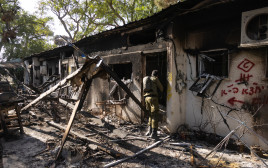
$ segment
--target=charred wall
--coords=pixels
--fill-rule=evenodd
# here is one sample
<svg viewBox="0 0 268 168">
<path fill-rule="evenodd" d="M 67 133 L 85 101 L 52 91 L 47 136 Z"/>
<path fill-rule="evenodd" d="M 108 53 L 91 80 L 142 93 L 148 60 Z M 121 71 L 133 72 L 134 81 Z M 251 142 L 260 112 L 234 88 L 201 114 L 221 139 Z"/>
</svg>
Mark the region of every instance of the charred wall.
<svg viewBox="0 0 268 168">
<path fill-rule="evenodd" d="M 125 65 L 132 65 L 131 70 L 132 76 L 131 74 L 132 79 L 124 79 L 127 80 L 133 80 L 128 85 L 129 88 L 138 99 L 141 100 L 141 94 L 142 68 L 141 55 L 142 54 L 139 53 L 135 54 L 117 55 L 103 56 L 104 62 L 112 67 L 112 65 L 116 65 L 118 66 L 122 65 L 122 70 Z M 97 105 L 96 103 L 105 101 L 110 100 L 116 100 L 113 96 L 109 94 L 115 83 L 111 77 L 107 76 L 107 79 L 94 79 L 93 83 L 90 90 L 90 93 L 87 98 L 87 106 L 91 109 L 102 108 L 102 105 Z M 125 103 L 127 104 L 117 105 L 115 108 L 120 111 L 120 117 L 121 117 L 128 121 L 136 122 L 140 122 L 141 120 L 141 111 L 134 101 L 130 98 L 126 97 Z M 125 98 L 125 97 L 121 97 L 121 99 Z M 96 109 L 99 110 L 101 109 Z"/>
<path fill-rule="evenodd" d="M 117 34 L 115 34 L 103 37 L 89 38 L 86 39 L 77 44 L 84 52 L 88 53 L 92 53 L 102 51 L 107 51 L 119 48 L 126 47 L 127 45 L 127 35 L 122 35 L 119 33 Z"/>
<path fill-rule="evenodd" d="M 142 30 L 140 31 L 138 27 L 132 31 L 114 35 L 95 40 L 94 44 L 86 46 L 83 44 L 87 52 L 90 52 L 90 56 L 99 55 L 104 61 L 107 64 L 115 71 L 124 83 L 126 83 L 129 88 L 138 99 L 142 102 L 142 79 L 145 74 L 144 62 L 143 53 L 147 53 L 161 52 L 166 51 L 166 46 L 165 42 L 161 41 L 156 42 L 156 36 L 154 28 L 148 33 L 149 30 Z M 103 101 L 110 101 L 116 102 L 120 104 L 113 107 L 116 113 L 121 117 L 126 120 L 134 122 L 141 122 L 143 115 L 142 111 L 134 101 L 126 95 L 124 91 L 119 87 L 118 87 L 113 79 L 108 76 L 107 75 L 107 79 L 94 79 L 91 90 L 87 98 L 87 105 L 88 109 L 92 109 L 94 111 L 102 111 L 103 107 Z"/>
<path fill-rule="evenodd" d="M 235 3 L 234 6 L 224 5 L 210 9 L 206 9 L 183 16 L 177 19 L 173 28 L 173 37 L 176 44 L 177 53 L 176 54 L 178 69 L 186 74 L 186 88 L 181 94 L 185 96 L 186 101 L 185 105 L 177 105 L 178 110 L 185 107 L 185 123 L 193 128 L 215 133 L 219 135 L 224 136 L 230 132 L 229 128 L 234 130 L 240 123 L 227 117 L 227 124 L 223 122 L 223 118 L 220 113 L 221 112 L 225 115 L 228 113 L 231 117 L 236 118 L 243 122 L 246 122 L 248 126 L 254 128 L 254 130 L 267 139 L 268 135 L 264 130 L 267 129 L 266 123 L 268 123 L 266 111 L 267 111 L 267 84 L 268 86 L 266 73 L 267 65 L 267 47 L 249 48 L 240 48 L 241 24 L 241 17 L 243 11 L 255 9 L 255 7 L 262 7 L 260 3 L 249 5 L 245 0 L 245 6 L 240 6 Z M 202 73 L 202 69 L 199 58 L 206 60 L 210 60 L 215 52 L 219 52 L 217 60 L 223 59 L 223 54 L 227 52 L 227 60 L 222 60 L 222 64 L 225 64 L 228 68 L 226 75 L 221 76 L 223 80 L 213 95 L 216 85 L 219 80 L 214 80 L 208 87 L 205 94 L 200 94 L 197 92 L 188 90 L 196 82 Z M 247 132 L 244 126 L 238 132 L 249 145 L 261 145 L 265 150 L 267 147 L 259 138 Z M 184 117 L 179 110 L 173 113 L 178 113 L 178 118 Z M 201 64 L 204 66 L 215 64 L 212 60 L 212 64 Z M 221 69 L 217 69 L 213 71 L 221 71 Z"/>
</svg>

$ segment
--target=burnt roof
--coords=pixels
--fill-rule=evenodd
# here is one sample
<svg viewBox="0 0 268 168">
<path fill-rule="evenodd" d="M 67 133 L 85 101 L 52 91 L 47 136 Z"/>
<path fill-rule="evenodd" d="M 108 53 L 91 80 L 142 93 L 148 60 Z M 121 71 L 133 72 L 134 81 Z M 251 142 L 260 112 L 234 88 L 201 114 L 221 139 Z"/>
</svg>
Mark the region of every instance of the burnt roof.
<svg viewBox="0 0 268 168">
<path fill-rule="evenodd" d="M 151 26 L 158 24 L 169 19 L 170 16 L 174 15 L 174 12 L 178 10 L 178 9 L 182 11 L 182 12 L 188 9 L 197 4 L 201 0 L 188 0 L 186 1 L 180 2 L 165 9 L 153 15 L 143 19 L 137 21 L 131 22 L 122 26 L 117 27 L 113 29 L 105 31 L 99 33 L 82 39 L 74 43 L 74 44 L 78 46 L 84 42 L 88 42 L 92 43 L 97 39 L 99 39 L 113 34 L 122 33 L 138 27 L 146 25 L 151 24 Z M 73 48 L 68 45 L 64 46 L 45 51 L 41 52 L 42 53 L 37 53 L 23 59 L 25 60 L 29 59 L 33 57 L 47 56 L 49 57 L 50 55 L 59 54 L 60 52 L 72 49 Z"/>
<path fill-rule="evenodd" d="M 116 34 L 124 33 L 139 27 L 146 26 L 150 28 L 158 27 L 162 23 L 167 23 L 171 22 L 174 18 L 178 16 L 185 15 L 196 12 L 203 9 L 214 8 L 212 7 L 230 3 L 235 8 L 239 8 L 239 12 L 241 10 L 241 6 L 248 4 L 255 4 L 253 5 L 248 5 L 248 8 L 260 7 L 264 4 L 267 4 L 267 0 L 210 0 L 185 0 L 169 7 L 153 15 L 146 18 L 123 25 L 110 30 L 104 31 L 99 33 L 82 39 L 74 43 L 78 47 L 84 43 L 91 44 L 89 43 L 94 43 L 95 40 L 104 38 L 105 37 Z M 63 51 L 73 50 L 71 49 L 73 48 L 68 45 L 56 48 L 32 55 L 23 59 L 26 60 L 32 57 L 47 56 L 58 54 Z"/>
</svg>

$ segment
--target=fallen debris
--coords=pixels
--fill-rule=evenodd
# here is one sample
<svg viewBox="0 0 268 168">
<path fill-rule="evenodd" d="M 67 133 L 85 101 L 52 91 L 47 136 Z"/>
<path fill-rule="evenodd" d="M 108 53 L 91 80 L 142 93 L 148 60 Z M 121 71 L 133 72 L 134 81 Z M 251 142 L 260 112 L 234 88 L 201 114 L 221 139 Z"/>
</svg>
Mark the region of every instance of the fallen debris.
<svg viewBox="0 0 268 168">
<path fill-rule="evenodd" d="M 126 138 L 113 140 L 110 140 L 110 142 L 116 142 L 125 141 L 138 140 L 147 141 L 148 139 L 149 138 L 135 137 L 130 137 Z"/>
<path fill-rule="evenodd" d="M 66 82 L 79 73 L 82 68 L 82 67 L 78 69 L 74 72 L 66 77 L 66 78 L 59 82 L 59 83 L 48 90 L 40 95 L 39 97 L 34 100 L 26 106 L 21 109 L 22 111 L 26 110 L 33 105 L 44 98 L 46 96 L 50 94 L 55 91 L 55 90 L 61 86 L 63 86 L 67 83 Z"/>
<path fill-rule="evenodd" d="M 59 102 L 63 104 L 69 108 L 72 109 L 74 109 L 74 105 L 60 98 L 59 97 Z"/>
<path fill-rule="evenodd" d="M 106 145 L 101 144 L 96 141 L 78 133 L 73 131 L 71 131 L 68 133 L 80 139 L 88 142 L 92 144 L 93 145 L 89 145 L 89 146 L 92 150 L 96 150 L 96 146 L 97 148 L 97 149 L 101 150 L 107 153 L 115 158 L 117 158 L 121 156 L 122 156 L 122 154 L 110 148 L 105 146 Z M 59 124 L 52 122 L 46 122 L 50 125 L 61 130 L 65 130 L 65 127 Z M 57 157 L 59 157 L 59 151 Z"/>
<path fill-rule="evenodd" d="M 104 124 L 99 125 L 99 119 L 87 112 L 82 111 L 78 113 L 77 118 L 81 118 L 75 121 L 70 132 L 70 138 L 66 143 L 62 153 L 64 160 L 60 161 L 56 167 L 102 167 L 113 162 L 117 158 L 123 159 L 127 156 L 132 156 L 156 142 L 142 135 L 145 130 L 146 125 L 134 125 L 128 122 L 118 123 L 120 119 L 113 115 L 105 116 L 113 122 L 106 123 L 105 119 L 101 120 Z M 192 152 L 194 161 L 197 167 L 208 167 L 211 165 L 216 165 L 221 154 L 225 153 L 219 163 L 218 167 L 263 167 L 262 163 L 257 160 L 252 160 L 250 153 L 242 153 L 232 150 L 218 151 L 215 155 L 204 160 L 205 156 L 214 149 L 214 145 L 209 144 L 207 140 L 200 140 L 197 132 L 193 132 L 192 134 L 188 133 L 192 139 L 184 140 L 177 134 L 173 135 L 167 143 L 160 144 L 156 147 L 149 150 L 131 159 L 125 161 L 114 167 L 191 167 L 191 153 L 189 144 L 193 144 Z M 2 138 L 0 142 L 3 146 L 3 161 L 4 167 L 12 167 L 22 165 L 25 167 L 49 167 L 49 163 L 53 161 L 59 149 L 60 138 L 63 130 L 67 127 L 62 124 L 51 122 L 52 118 L 49 114 L 38 111 L 39 105 L 32 107 L 30 111 L 34 111 L 37 116 L 41 114 L 43 119 L 38 121 L 38 118 L 34 119 L 35 125 L 24 127 L 25 135 L 21 138 L 16 138 L 11 141 L 6 141 Z M 113 134 L 114 130 L 120 130 L 128 135 L 120 141 L 112 141 L 115 140 L 120 140 L 117 134 Z M 120 157 L 115 157 L 108 153 L 108 148 L 120 153 Z M 162 139 L 168 135 L 159 129 L 159 136 Z M 48 142 L 54 142 L 55 148 L 47 149 Z M 66 115 L 64 111 L 58 111 L 61 118 Z M 62 127 L 58 128 L 49 124 L 49 122 Z M 208 138 L 214 141 L 207 133 Z M 264 159 L 266 163 L 268 160 Z M 115 131 L 116 133 L 121 131 Z"/>
<path fill-rule="evenodd" d="M 105 165 L 104 168 L 106 168 L 118 165 L 119 164 L 126 161 L 139 155 L 157 146 L 170 138 L 170 136 L 168 136 L 164 138 L 151 145 L 144 149 L 131 156 L 127 157 L 111 163 Z"/>
<path fill-rule="evenodd" d="M 90 84 L 91 86 L 92 79 L 90 79 L 86 81 L 85 84 L 83 84 L 81 91 L 81 95 L 79 96 L 80 98 L 76 103 L 73 109 L 72 114 L 70 118 L 64 134 L 62 140 L 60 149 L 56 157 L 56 161 L 59 157 L 59 155 L 60 155 L 64 145 L 66 141 L 66 139 L 69 133 L 74 120 L 75 116 L 77 112 L 78 111 L 82 109 L 83 104 L 88 92 L 89 88 Z"/>
</svg>

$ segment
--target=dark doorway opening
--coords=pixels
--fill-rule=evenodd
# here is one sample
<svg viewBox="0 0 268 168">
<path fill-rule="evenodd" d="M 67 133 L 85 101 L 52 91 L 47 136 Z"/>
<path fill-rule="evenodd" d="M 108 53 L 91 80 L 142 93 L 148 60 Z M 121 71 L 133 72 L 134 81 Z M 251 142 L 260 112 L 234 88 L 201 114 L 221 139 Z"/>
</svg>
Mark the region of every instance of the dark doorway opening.
<svg viewBox="0 0 268 168">
<path fill-rule="evenodd" d="M 145 55 L 146 59 L 146 72 L 145 76 L 150 76 L 152 71 L 154 70 L 158 70 L 158 76 L 160 81 L 163 86 L 164 90 L 162 94 L 159 94 L 159 104 L 166 106 L 167 88 L 167 55 L 166 51 L 164 52 L 153 53 L 147 54 Z"/>
</svg>

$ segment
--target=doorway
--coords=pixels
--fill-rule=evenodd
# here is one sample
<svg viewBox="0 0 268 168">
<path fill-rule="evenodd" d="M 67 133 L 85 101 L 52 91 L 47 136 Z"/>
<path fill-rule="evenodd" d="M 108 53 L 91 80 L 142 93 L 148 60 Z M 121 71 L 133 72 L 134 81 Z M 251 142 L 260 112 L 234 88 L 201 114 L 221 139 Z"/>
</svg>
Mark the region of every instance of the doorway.
<svg viewBox="0 0 268 168">
<path fill-rule="evenodd" d="M 163 86 L 163 90 L 164 89 L 162 94 L 159 94 L 159 104 L 165 107 L 166 106 L 167 90 L 167 52 L 165 51 L 163 52 L 152 53 L 146 54 L 144 55 L 146 60 L 145 63 L 145 71 L 144 76 L 151 76 L 151 72 L 154 70 L 158 70 L 158 76 L 160 81 Z"/>
</svg>

